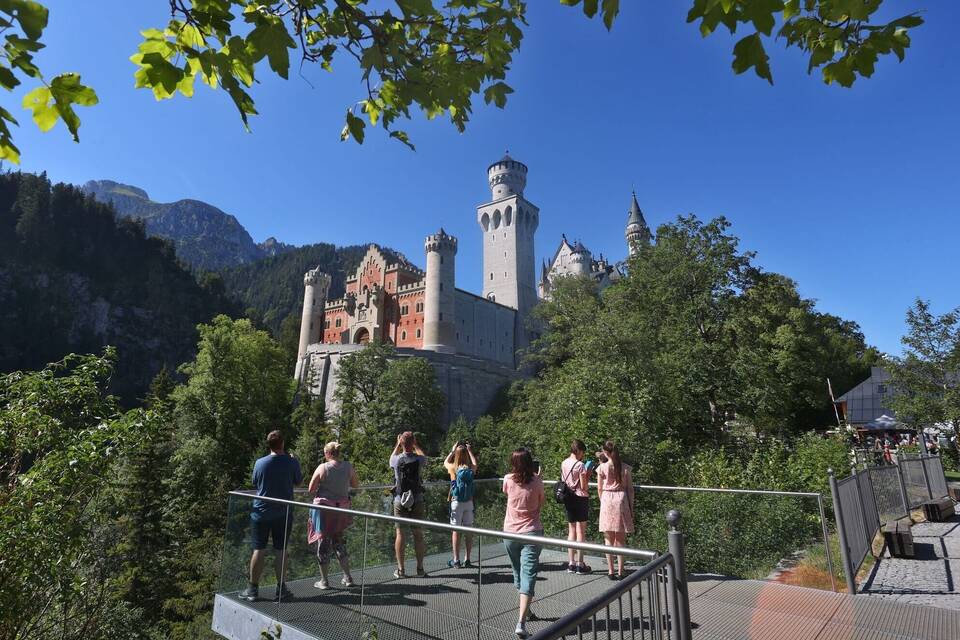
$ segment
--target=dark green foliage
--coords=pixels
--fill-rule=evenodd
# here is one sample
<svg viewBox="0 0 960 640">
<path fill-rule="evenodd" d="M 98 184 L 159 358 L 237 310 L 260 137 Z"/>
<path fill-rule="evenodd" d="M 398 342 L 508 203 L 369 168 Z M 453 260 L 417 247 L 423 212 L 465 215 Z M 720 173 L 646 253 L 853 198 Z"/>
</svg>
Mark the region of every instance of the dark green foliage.
<svg viewBox="0 0 960 640">
<path fill-rule="evenodd" d="M 363 350 L 340 359 L 339 381 L 335 395 L 341 411 L 335 420 L 338 436 L 364 482 L 382 482 L 392 479 L 386 460 L 396 441 L 397 434 L 407 430 L 415 432 L 422 448 L 429 453 L 436 452 L 441 436 L 439 418 L 444 400 L 442 392 L 437 388 L 434 371 L 425 359 L 413 357 L 393 358 L 395 352 L 392 346 L 374 341 Z"/>
<path fill-rule="evenodd" d="M 52 186 L 44 175 L 0 174 L 0 335 L 0 371 L 36 369 L 71 352 L 98 352 L 107 344 L 116 345 L 119 356 L 110 388 L 127 404 L 143 397 L 152 378 L 165 366 L 172 369 L 193 356 L 196 340 L 196 325 L 220 313 L 238 313 L 234 303 L 225 295 L 222 282 L 215 276 L 208 276 L 201 285 L 177 260 L 169 243 L 146 237 L 142 225 L 130 220 L 116 220 L 110 208 L 83 195 L 76 187 L 60 184 Z"/>
<path fill-rule="evenodd" d="M 332 278 L 328 299 L 340 298 L 345 292 L 345 278 L 356 270 L 369 245 L 338 247 L 325 242 L 296 248 L 272 257 L 221 272 L 227 289 L 239 300 L 243 307 L 255 309 L 258 320 L 276 336 L 281 335 L 281 324 L 291 316 L 289 333 L 294 323 L 298 337 L 304 292 L 303 277 L 306 271 L 318 267 Z M 381 248 L 390 262 L 405 261 L 403 256 L 392 250 Z M 286 346 L 289 338 L 283 341 Z"/>
<path fill-rule="evenodd" d="M 117 568 L 110 551 L 115 541 L 107 496 L 111 479 L 129 456 L 143 446 L 145 436 L 156 428 L 158 417 L 153 410 L 120 413 L 116 401 L 106 393 L 116 355 L 110 349 L 102 356 L 71 356 L 34 373 L 17 372 L 0 377 L 0 544 L 0 637 L 13 640 L 57 637 L 66 640 L 90 638 L 89 629 L 97 629 L 97 638 L 146 637 L 130 630 L 139 627 L 139 612 L 128 604 L 108 596 L 124 578 L 115 578 Z"/>
</svg>

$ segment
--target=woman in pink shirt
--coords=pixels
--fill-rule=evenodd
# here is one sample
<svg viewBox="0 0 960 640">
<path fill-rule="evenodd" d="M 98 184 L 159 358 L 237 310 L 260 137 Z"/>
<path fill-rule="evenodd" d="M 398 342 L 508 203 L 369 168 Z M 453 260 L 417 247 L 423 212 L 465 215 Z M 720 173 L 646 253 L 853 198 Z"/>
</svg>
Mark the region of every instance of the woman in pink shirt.
<svg viewBox="0 0 960 640">
<path fill-rule="evenodd" d="M 600 502 L 599 529 L 604 535 L 606 546 L 625 547 L 626 535 L 634 531 L 633 511 L 634 491 L 630 466 L 622 462 L 618 446 L 609 440 L 601 447 L 606 459 L 598 468 L 598 491 Z M 607 554 L 608 576 L 611 580 L 618 580 L 624 576 L 624 559 L 622 555 L 617 556 L 617 573 L 614 574 L 613 555 Z"/>
<path fill-rule="evenodd" d="M 511 472 L 503 480 L 503 492 L 508 496 L 503 528 L 505 532 L 543 536 L 543 531 L 540 516 L 545 499 L 543 483 L 535 468 L 533 458 L 529 450 L 523 447 L 514 451 L 511 457 Z M 505 540 L 504 544 L 511 563 L 515 586 L 519 593 L 519 616 L 515 631 L 519 638 L 525 638 L 529 635 L 526 629 L 525 623 L 534 594 L 541 548 L 537 545 L 529 544 L 514 540 Z"/>
</svg>

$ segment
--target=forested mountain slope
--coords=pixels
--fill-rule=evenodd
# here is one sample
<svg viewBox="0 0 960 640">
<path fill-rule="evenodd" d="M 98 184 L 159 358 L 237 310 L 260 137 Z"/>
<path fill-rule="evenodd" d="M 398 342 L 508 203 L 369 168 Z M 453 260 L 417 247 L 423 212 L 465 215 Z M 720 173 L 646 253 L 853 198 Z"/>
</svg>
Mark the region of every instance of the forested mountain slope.
<svg viewBox="0 0 960 640">
<path fill-rule="evenodd" d="M 152 378 L 165 365 L 172 369 L 193 357 L 197 340 L 196 325 L 222 313 L 237 315 L 241 310 L 224 292 L 220 278 L 210 273 L 201 277 L 203 284 L 177 259 L 171 243 L 147 236 L 142 222 L 126 218 L 117 219 L 109 207 L 84 194 L 78 187 L 62 184 L 52 185 L 44 175 L 13 173 L 0 175 L 0 336 L 0 370 L 37 369 L 70 353 L 97 353 L 106 345 L 116 345 L 119 356 L 111 387 L 127 403 L 143 396 Z"/>
</svg>

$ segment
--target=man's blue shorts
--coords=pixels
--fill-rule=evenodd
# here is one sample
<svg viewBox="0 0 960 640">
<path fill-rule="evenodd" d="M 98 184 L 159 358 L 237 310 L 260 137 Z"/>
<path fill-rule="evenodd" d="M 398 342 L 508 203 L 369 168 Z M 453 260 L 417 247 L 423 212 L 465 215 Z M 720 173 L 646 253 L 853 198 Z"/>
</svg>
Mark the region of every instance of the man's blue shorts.
<svg viewBox="0 0 960 640">
<path fill-rule="evenodd" d="M 262 550 L 267 548 L 268 538 L 272 538 L 274 550 L 283 550 L 286 539 L 292 528 L 292 518 L 287 518 L 285 513 L 272 517 L 252 513 L 251 518 L 251 545 L 254 550 Z"/>
</svg>

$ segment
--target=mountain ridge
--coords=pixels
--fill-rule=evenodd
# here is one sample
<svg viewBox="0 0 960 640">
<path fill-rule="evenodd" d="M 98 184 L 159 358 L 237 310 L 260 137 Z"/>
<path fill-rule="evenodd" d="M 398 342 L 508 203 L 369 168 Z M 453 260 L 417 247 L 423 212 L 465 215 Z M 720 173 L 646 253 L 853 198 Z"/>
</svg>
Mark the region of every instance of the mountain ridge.
<svg viewBox="0 0 960 640">
<path fill-rule="evenodd" d="M 148 235 L 164 238 L 172 242 L 179 258 L 194 268 L 206 271 L 215 271 L 253 262 L 291 250 L 295 247 L 271 237 L 257 244 L 236 217 L 209 203 L 191 198 L 180 199 L 173 202 L 163 203 L 152 200 L 143 188 L 108 179 L 86 181 L 81 190 L 103 203 L 112 205 L 119 217 L 142 219 Z"/>
</svg>

